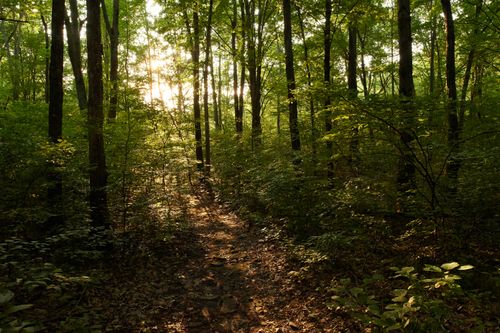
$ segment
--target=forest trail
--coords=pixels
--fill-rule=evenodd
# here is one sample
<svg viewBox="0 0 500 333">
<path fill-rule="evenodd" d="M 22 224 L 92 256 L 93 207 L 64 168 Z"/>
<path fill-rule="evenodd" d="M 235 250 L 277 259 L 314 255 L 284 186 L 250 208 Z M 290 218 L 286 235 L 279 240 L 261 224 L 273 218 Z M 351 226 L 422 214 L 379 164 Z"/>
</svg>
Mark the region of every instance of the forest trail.
<svg viewBox="0 0 500 333">
<path fill-rule="evenodd" d="M 262 332 L 336 332 L 345 331 L 343 320 L 332 315 L 323 304 L 324 298 L 309 286 L 293 278 L 289 272 L 293 269 L 285 247 L 274 237 L 269 237 L 269 232 L 258 228 L 250 228 L 230 210 L 212 201 L 191 197 L 188 210 L 190 229 L 188 233 L 177 237 L 175 255 L 165 256 L 162 262 L 143 263 L 143 267 L 133 271 L 126 270 L 115 276 L 111 287 L 100 305 L 108 318 L 113 318 L 106 330 L 119 332 L 185 332 L 189 333 L 208 332 Z"/>
</svg>

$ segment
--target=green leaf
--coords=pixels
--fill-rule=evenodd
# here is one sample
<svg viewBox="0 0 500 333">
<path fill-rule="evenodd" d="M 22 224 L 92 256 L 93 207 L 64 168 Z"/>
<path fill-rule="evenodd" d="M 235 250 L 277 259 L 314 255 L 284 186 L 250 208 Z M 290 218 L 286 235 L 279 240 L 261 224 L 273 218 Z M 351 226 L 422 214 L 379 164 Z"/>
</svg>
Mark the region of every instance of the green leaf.
<svg viewBox="0 0 500 333">
<path fill-rule="evenodd" d="M 5 312 L 6 314 L 10 314 L 25 310 L 30 308 L 34 305 L 30 304 L 24 304 L 20 305 L 12 306 L 6 309 Z"/>
<path fill-rule="evenodd" d="M 356 287 L 354 287 L 349 290 L 351 294 L 355 297 L 356 297 L 360 294 L 363 293 L 364 290 L 362 288 Z"/>
<path fill-rule="evenodd" d="M 7 303 L 13 299 L 14 295 L 14 294 L 12 291 L 8 290 L 2 290 L 4 291 L 0 291 L 0 305 L 2 305 Z"/>
<path fill-rule="evenodd" d="M 470 265 L 463 265 L 459 267 L 458 270 L 462 271 L 469 270 L 474 268 L 474 266 Z"/>
<path fill-rule="evenodd" d="M 446 263 L 441 265 L 441 268 L 448 271 L 458 267 L 461 265 L 456 262 L 449 262 L 451 263 Z"/>
<path fill-rule="evenodd" d="M 442 271 L 442 269 L 436 266 L 432 265 L 425 264 L 425 266 L 423 270 L 425 271 L 441 273 Z"/>
<path fill-rule="evenodd" d="M 397 289 L 392 292 L 392 294 L 397 297 L 392 298 L 392 301 L 395 302 L 401 303 L 406 301 L 407 300 L 406 296 L 408 291 L 405 289 Z"/>
</svg>

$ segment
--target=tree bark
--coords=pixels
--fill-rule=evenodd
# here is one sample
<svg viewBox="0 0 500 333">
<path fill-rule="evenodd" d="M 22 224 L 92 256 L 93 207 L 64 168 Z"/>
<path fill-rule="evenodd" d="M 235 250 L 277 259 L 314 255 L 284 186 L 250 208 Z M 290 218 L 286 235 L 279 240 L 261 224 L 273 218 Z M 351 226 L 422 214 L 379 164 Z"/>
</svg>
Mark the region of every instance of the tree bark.
<svg viewBox="0 0 500 333">
<path fill-rule="evenodd" d="M 414 96 L 413 69 L 412 60 L 412 46 L 411 25 L 410 0 L 398 0 L 398 27 L 399 61 L 399 93 L 402 111 L 399 133 L 400 137 L 400 155 L 397 179 L 399 193 L 402 195 L 415 188 L 415 167 L 411 150 L 411 146 L 414 139 L 414 112 L 412 100 Z"/>
<path fill-rule="evenodd" d="M 307 82 L 309 88 L 312 88 L 312 76 L 310 67 L 309 54 L 309 49 L 306 40 L 305 32 L 304 23 L 301 13 L 300 7 L 295 4 L 299 20 L 300 29 L 301 37 L 303 43 L 304 53 L 304 59 L 306 68 Z M 310 119 L 311 131 L 310 135 L 311 137 L 311 141 L 312 159 L 315 165 L 316 165 L 317 154 L 316 139 L 317 136 L 316 133 L 315 114 L 314 99 L 311 94 L 309 99 Z"/>
<path fill-rule="evenodd" d="M 103 10 L 103 14 L 110 43 L 109 45 L 110 55 L 110 62 L 109 77 L 111 86 L 111 90 L 109 99 L 110 103 L 108 113 L 108 120 L 113 121 L 116 117 L 118 105 L 118 57 L 119 35 L 120 0 L 113 0 L 112 19 L 111 23 L 106 9 L 105 0 L 101 0 Z"/>
<path fill-rule="evenodd" d="M 324 38 L 324 48 L 323 71 L 323 77 L 326 90 L 324 103 L 325 113 L 325 131 L 328 135 L 332 129 L 332 123 L 330 106 L 331 106 L 330 92 L 331 74 L 330 76 L 331 68 L 331 41 L 332 43 L 331 28 L 332 2 L 331 0 L 325 0 L 325 15 Z M 333 144 L 330 139 L 326 141 L 327 157 L 328 160 L 327 165 L 327 174 L 330 179 L 334 176 L 332 156 Z"/>
<path fill-rule="evenodd" d="M 358 30 L 354 24 L 355 23 L 351 23 L 348 28 L 348 66 L 347 70 L 348 78 L 347 77 L 348 85 L 348 89 L 349 99 L 354 100 L 357 98 L 358 91 L 357 90 L 357 40 Z M 349 159 L 352 169 L 357 169 L 357 163 L 359 156 L 359 130 L 357 125 L 353 124 L 351 130 L 352 134 L 349 147 L 350 149 L 350 154 Z M 354 117 L 350 116 L 352 122 Z"/>
<path fill-rule="evenodd" d="M 208 82 L 209 70 L 211 51 L 211 32 L 212 28 L 211 25 L 213 9 L 213 0 L 209 0 L 209 10 L 207 24 L 206 28 L 205 43 L 205 58 L 203 72 L 203 79 L 204 89 L 203 100 L 204 114 L 205 136 L 205 170 L 207 174 L 209 174 L 211 165 L 210 142 L 210 124 L 209 101 L 209 95 L 208 90 L 209 86 Z M 212 89 L 216 89 L 213 86 Z"/>
<path fill-rule="evenodd" d="M 251 99 L 252 129 L 252 147 L 257 149 L 261 144 L 261 136 L 262 132 L 261 121 L 261 90 L 258 72 L 258 46 L 256 45 L 258 37 L 258 31 L 256 32 L 254 27 L 256 14 L 255 5 L 254 1 L 245 0 L 245 28 L 247 36 L 247 55 L 249 78 L 249 84 Z M 259 15 L 261 15 L 259 10 Z"/>
<path fill-rule="evenodd" d="M 242 116 L 240 112 L 238 92 L 238 62 L 237 39 L 237 0 L 233 0 L 232 14 L 231 25 L 232 30 L 231 35 L 232 64 L 233 70 L 232 76 L 233 82 L 233 104 L 235 119 L 235 126 L 236 132 L 240 137 L 243 130 L 242 123 Z M 244 43 L 244 41 L 241 42 Z"/>
<path fill-rule="evenodd" d="M 465 114 L 467 94 L 468 89 L 471 76 L 472 68 L 475 59 L 476 47 L 476 42 L 478 38 L 479 29 L 478 28 L 478 20 L 481 12 L 482 6 L 482 0 L 478 0 L 476 7 L 474 21 L 474 27 L 471 38 L 472 42 L 471 48 L 468 53 L 462 88 L 460 103 L 460 108 L 458 116 L 459 126 L 460 131 L 462 130 L 464 125 L 465 119 Z"/>
<path fill-rule="evenodd" d="M 70 17 L 65 12 L 65 22 L 68 44 L 68 53 L 72 67 L 73 73 L 75 80 L 75 86 L 80 110 L 84 110 L 87 109 L 87 93 L 82 68 L 81 50 L 80 29 L 77 1 L 75 0 L 69 0 L 70 12 Z"/>
<path fill-rule="evenodd" d="M 199 73 L 200 59 L 199 61 L 200 53 L 200 42 L 199 19 L 199 4 L 197 0 L 195 2 L 195 9 L 193 13 L 193 43 L 192 48 L 193 70 L 193 108 L 195 128 L 196 151 L 197 167 L 199 171 L 203 170 L 204 166 L 202 139 L 201 118 L 200 95 L 200 82 Z"/>
<path fill-rule="evenodd" d="M 49 71 L 49 117 L 48 132 L 51 145 L 59 145 L 62 135 L 63 95 L 64 97 L 63 84 L 64 39 L 64 0 L 52 0 L 51 42 L 50 64 Z M 61 224 L 63 220 L 62 207 L 62 174 L 56 169 L 60 166 L 55 162 L 49 162 L 49 168 L 48 179 L 49 183 L 48 190 L 48 204 L 51 211 L 48 221 L 49 230 Z"/>
<path fill-rule="evenodd" d="M 44 92 L 45 102 L 49 104 L 50 98 L 49 94 L 50 88 L 49 77 L 50 59 L 50 55 L 49 50 L 51 46 L 50 45 L 50 40 L 47 23 L 43 14 L 41 14 L 41 18 L 44 31 L 45 49 L 45 66 L 44 71 L 45 79 Z"/>
<path fill-rule="evenodd" d="M 446 82 L 448 93 L 448 144 L 450 151 L 450 157 L 446 167 L 447 175 L 450 181 L 450 189 L 452 192 L 456 191 L 456 183 L 458 178 L 458 174 L 460 166 L 460 162 L 457 156 L 459 149 L 459 125 L 457 111 L 457 97 L 456 78 L 455 55 L 455 31 L 450 0 L 441 0 L 442 7 L 445 21 L 446 33 Z"/>
<path fill-rule="evenodd" d="M 290 0 L 283 0 L 282 4 L 283 8 L 284 22 L 284 34 L 285 56 L 285 60 L 287 84 L 288 99 L 289 117 L 289 123 L 291 142 L 291 148 L 296 151 L 300 151 L 301 146 L 299 129 L 298 124 L 298 112 L 297 101 L 294 95 L 294 91 L 296 87 L 295 80 L 295 75 L 293 53 L 292 34 L 291 11 L 291 7 Z"/>
<path fill-rule="evenodd" d="M 89 199 L 92 225 L 96 227 L 109 227 L 109 216 L 107 204 L 107 174 L 104 147 L 103 124 L 104 119 L 103 108 L 103 78 L 102 55 L 103 48 L 101 37 L 101 21 L 99 1 L 93 0 L 87 0 L 87 38 L 89 97 L 88 100 L 88 126 L 90 189 Z"/>
</svg>

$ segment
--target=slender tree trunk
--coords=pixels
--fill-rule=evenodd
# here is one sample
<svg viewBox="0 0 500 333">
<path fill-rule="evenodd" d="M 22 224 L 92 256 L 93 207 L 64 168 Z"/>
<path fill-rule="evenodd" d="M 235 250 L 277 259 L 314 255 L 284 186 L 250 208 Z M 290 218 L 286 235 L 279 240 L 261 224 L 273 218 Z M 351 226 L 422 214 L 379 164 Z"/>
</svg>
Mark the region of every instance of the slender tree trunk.
<svg viewBox="0 0 500 333">
<path fill-rule="evenodd" d="M 103 123 L 104 119 L 103 110 L 103 78 L 102 55 L 103 48 L 101 37 L 101 22 L 99 1 L 91 0 L 87 0 L 87 36 L 88 70 L 89 93 L 88 104 L 88 128 L 89 150 L 90 193 L 89 198 L 92 224 L 97 227 L 109 227 L 109 216 L 107 204 L 107 176 L 104 147 Z"/>
<path fill-rule="evenodd" d="M 63 95 L 64 97 L 63 84 L 64 38 L 63 39 L 64 29 L 64 0 L 52 0 L 51 42 L 50 64 L 49 71 L 49 81 L 50 85 L 49 92 L 49 118 L 48 131 L 50 143 L 54 145 L 58 145 L 62 137 Z M 56 169 L 60 166 L 55 162 L 49 162 L 48 184 L 48 203 L 51 215 L 48 220 L 49 229 L 56 227 L 63 222 L 62 206 L 62 174 Z"/>
<path fill-rule="evenodd" d="M 208 90 L 209 86 L 208 82 L 209 70 L 211 51 L 211 26 L 213 7 L 213 0 L 209 0 L 209 8 L 208 19 L 206 28 L 205 43 L 205 58 L 203 72 L 203 79 L 204 89 L 203 100 L 204 114 L 205 136 L 205 170 L 209 175 L 211 166 L 210 141 L 210 125 L 209 102 L 209 94 Z"/>
<path fill-rule="evenodd" d="M 65 12 L 65 22 L 68 44 L 68 52 L 75 80 L 75 84 L 79 106 L 80 110 L 85 110 L 87 107 L 87 93 L 82 68 L 81 50 L 80 29 L 77 1 L 75 0 L 69 0 L 70 12 L 70 17 Z"/>
<path fill-rule="evenodd" d="M 107 32 L 109 37 L 110 66 L 109 69 L 109 78 L 111 86 L 111 90 L 109 98 L 108 120 L 113 121 L 116 117 L 118 102 L 118 57 L 119 35 L 120 0 L 113 0 L 112 19 L 111 23 L 106 8 L 105 0 L 101 0 L 102 10 Z"/>
<path fill-rule="evenodd" d="M 201 171 L 204 167 L 201 121 L 200 92 L 200 80 L 199 75 L 200 59 L 199 61 L 200 53 L 200 42 L 199 19 L 199 4 L 197 0 L 195 2 L 195 9 L 193 13 L 193 43 L 192 47 L 193 79 L 193 105 L 195 129 L 196 150 L 197 168 Z"/>
<path fill-rule="evenodd" d="M 411 19 L 410 10 L 410 0 L 398 0 L 398 16 L 399 52 L 400 56 L 399 67 L 399 93 L 402 109 L 400 135 L 400 158 L 397 179 L 399 195 L 405 195 L 416 186 L 415 181 L 415 167 L 411 149 L 412 143 L 414 140 L 414 109 L 412 100 L 414 96 L 412 53 Z M 402 210 L 402 207 L 397 208 Z"/>
<path fill-rule="evenodd" d="M 293 53 L 292 34 L 291 11 L 291 7 L 290 0 L 283 0 L 282 4 L 284 17 L 284 33 L 285 55 L 286 74 L 287 82 L 289 116 L 289 124 L 291 140 L 291 148 L 296 151 L 300 151 L 300 136 L 298 124 L 298 112 L 297 101 L 294 95 L 294 91 L 296 87 L 295 82 L 295 77 Z"/>
<path fill-rule="evenodd" d="M 212 91 L 213 115 L 214 113 L 214 122 L 216 130 L 218 130 L 221 128 L 219 112 L 220 112 L 220 106 L 218 102 L 218 88 L 216 84 L 214 65 L 214 60 L 213 51 L 211 48 L 210 53 L 210 72 Z"/>
<path fill-rule="evenodd" d="M 260 108 L 260 90 L 258 74 L 257 53 L 257 49 L 256 42 L 257 38 L 254 26 L 256 13 L 255 12 L 255 2 L 253 1 L 245 0 L 245 28 L 247 36 L 246 45 L 247 43 L 247 54 L 249 78 L 249 84 L 251 99 L 252 129 L 252 147 L 255 148 L 261 146 L 261 133 L 262 135 Z"/>
<path fill-rule="evenodd" d="M 50 98 L 49 94 L 50 88 L 49 78 L 50 56 L 50 51 L 49 53 L 50 45 L 50 40 L 47 23 L 43 14 L 41 14 L 41 18 L 44 31 L 45 47 L 45 66 L 44 70 L 45 78 L 44 92 L 45 102 L 49 104 Z"/>
<path fill-rule="evenodd" d="M 478 0 L 476 7 L 475 15 L 474 20 L 474 27 L 471 40 L 473 41 L 467 57 L 466 68 L 464 76 L 461 95 L 459 115 L 458 114 L 459 128 L 460 132 L 463 128 L 465 119 L 465 114 L 467 93 L 471 76 L 472 69 L 474 61 L 476 50 L 476 42 L 478 38 L 479 29 L 478 28 L 478 20 L 481 12 L 482 4 L 482 0 Z"/>
<path fill-rule="evenodd" d="M 349 26 L 348 31 L 349 38 L 348 41 L 348 66 L 347 70 L 348 78 L 347 77 L 348 84 L 349 98 L 353 100 L 357 99 L 357 40 L 358 30 L 352 22 Z M 353 124 L 351 129 L 352 135 L 350 142 L 350 156 L 349 158 L 352 169 L 357 169 L 357 163 L 359 155 L 359 130 L 357 125 Z M 354 117 L 350 116 L 352 122 L 353 118 Z"/>
<path fill-rule="evenodd" d="M 332 123 L 330 106 L 331 106 L 330 92 L 331 74 L 330 76 L 331 66 L 331 26 L 332 4 L 332 0 L 325 0 L 325 15 L 324 38 L 323 76 L 326 89 L 324 102 L 325 114 L 325 131 L 328 135 L 332 129 Z M 332 156 L 333 144 L 330 138 L 326 143 L 328 163 L 327 162 L 328 168 L 327 172 L 330 179 L 334 176 Z"/>
<path fill-rule="evenodd" d="M 432 14 L 431 21 L 431 27 L 430 42 L 431 46 L 430 55 L 430 59 L 429 82 L 429 93 L 432 98 L 435 93 L 435 55 L 436 51 L 437 25 L 437 19 L 435 14 Z M 434 1 L 432 0 L 430 2 L 430 11 L 432 12 L 434 5 Z"/>
<path fill-rule="evenodd" d="M 304 52 L 304 59 L 306 67 L 307 81 L 308 86 L 311 90 L 312 86 L 312 76 L 310 67 L 309 56 L 309 49 L 306 40 L 305 32 L 304 23 L 301 13 L 300 7 L 295 4 L 295 5 L 299 19 L 300 31 L 303 44 Z M 315 115 L 314 98 L 310 95 L 309 102 L 310 115 L 311 137 L 311 141 L 312 159 L 315 166 L 316 164 L 317 157 L 316 136 L 317 138 L 316 132 Z"/>
<path fill-rule="evenodd" d="M 231 22 L 232 29 L 231 38 L 232 57 L 233 67 L 233 102 L 234 106 L 235 121 L 236 133 L 241 134 L 243 129 L 242 126 L 242 118 L 239 111 L 240 111 L 239 103 L 238 90 L 238 53 L 236 43 L 237 45 L 237 0 L 233 0 L 233 14 Z M 241 42 L 244 43 L 244 41 Z"/>
<path fill-rule="evenodd" d="M 223 125 L 222 110 L 222 58 L 220 55 L 218 58 L 218 74 L 217 91 L 218 93 L 216 97 L 217 100 L 218 118 L 219 129 L 221 129 Z"/>
<path fill-rule="evenodd" d="M 459 150 L 459 125 L 457 111 L 457 98 L 456 79 L 455 56 L 455 33 L 450 0 L 441 0 L 445 20 L 446 32 L 446 79 L 448 94 L 448 144 L 450 151 L 450 158 L 448 162 L 446 170 L 450 183 L 450 190 L 455 193 L 456 189 L 456 183 L 458 178 L 458 174 L 460 166 L 460 162 L 457 155 Z"/>
</svg>

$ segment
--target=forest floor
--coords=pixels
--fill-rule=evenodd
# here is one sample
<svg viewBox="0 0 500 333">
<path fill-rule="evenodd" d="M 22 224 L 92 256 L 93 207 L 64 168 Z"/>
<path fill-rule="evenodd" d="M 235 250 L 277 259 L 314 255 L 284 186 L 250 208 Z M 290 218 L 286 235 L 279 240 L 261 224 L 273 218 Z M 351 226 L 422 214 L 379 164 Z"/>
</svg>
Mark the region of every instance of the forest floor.
<svg viewBox="0 0 500 333">
<path fill-rule="evenodd" d="M 324 295 L 316 291 L 316 287 L 292 276 L 300 264 L 291 259 L 288 246 L 277 237 L 272 237 L 270 232 L 256 227 L 250 227 L 228 208 L 223 205 L 205 197 L 189 196 L 187 208 L 187 223 L 185 228 L 171 236 L 165 248 L 157 248 L 156 254 L 121 264 L 114 263 L 113 276 L 101 289 L 94 290 L 89 300 L 93 308 L 101 313 L 107 323 L 104 331 L 117 332 L 286 332 L 326 332 L 359 331 L 350 323 L 327 309 Z"/>
</svg>

